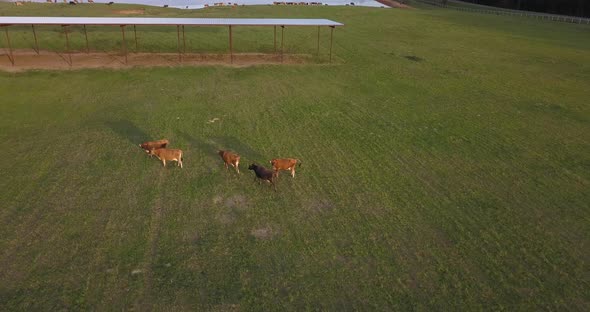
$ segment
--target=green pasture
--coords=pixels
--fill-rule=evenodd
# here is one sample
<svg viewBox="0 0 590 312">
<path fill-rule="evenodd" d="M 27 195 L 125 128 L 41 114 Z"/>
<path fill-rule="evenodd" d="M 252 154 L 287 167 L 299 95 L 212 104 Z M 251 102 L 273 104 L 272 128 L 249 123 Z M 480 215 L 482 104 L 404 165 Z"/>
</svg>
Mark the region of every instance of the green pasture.
<svg viewBox="0 0 590 312">
<path fill-rule="evenodd" d="M 299 310 L 458 311 L 489 310 L 524 311 L 588 311 L 590 307 L 590 26 L 475 14 L 424 6 L 408 10 L 352 7 L 288 7 L 254 6 L 190 11 L 148 7 L 144 16 L 329 18 L 346 24 L 334 32 L 334 64 L 327 64 L 329 30 L 322 29 L 320 55 L 307 65 L 213 66 L 50 71 L 0 72 L 0 139 L 4 145 L 0 185 L 0 311 L 74 310 L 211 311 L 278 311 Z M 139 8 L 131 5 L 65 5 L 0 3 L 0 15 L 89 16 L 114 16 L 113 10 Z M 275 193 L 268 185 L 255 183 L 247 165 L 254 162 L 266 165 L 274 157 L 295 157 L 304 161 L 294 179 L 282 173 Z M 191 28 L 187 33 L 191 53 L 226 53 L 227 28 Z M 186 153 L 183 169 L 150 159 L 137 145 L 143 141 L 163 138 Z M 272 28 L 236 28 L 235 45 L 238 52 L 272 52 Z M 176 52 L 176 27 L 155 27 L 139 31 L 141 51 Z M 287 28 L 285 32 L 287 53 L 315 54 L 317 28 Z M 90 44 L 93 51 L 118 51 L 122 40 L 118 27 L 88 27 Z M 38 27 L 41 50 L 63 51 L 64 43 L 60 27 Z M 242 155 L 240 176 L 224 168 L 215 150 L 232 149 Z M 30 27 L 9 27 L 13 47 L 30 50 L 34 44 Z M 81 29 L 72 29 L 72 47 L 85 49 Z"/>
</svg>

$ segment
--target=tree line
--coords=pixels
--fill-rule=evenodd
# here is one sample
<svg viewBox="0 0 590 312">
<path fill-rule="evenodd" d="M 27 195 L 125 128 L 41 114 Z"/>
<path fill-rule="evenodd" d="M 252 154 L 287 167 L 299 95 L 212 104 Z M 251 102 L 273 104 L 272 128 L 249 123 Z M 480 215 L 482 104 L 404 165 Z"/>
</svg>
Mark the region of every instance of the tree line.
<svg viewBox="0 0 590 312">
<path fill-rule="evenodd" d="M 467 2 L 509 9 L 522 10 L 565 15 L 585 17 L 590 17 L 590 0 L 461 0 Z M 446 0 L 442 2 L 447 2 Z"/>
</svg>

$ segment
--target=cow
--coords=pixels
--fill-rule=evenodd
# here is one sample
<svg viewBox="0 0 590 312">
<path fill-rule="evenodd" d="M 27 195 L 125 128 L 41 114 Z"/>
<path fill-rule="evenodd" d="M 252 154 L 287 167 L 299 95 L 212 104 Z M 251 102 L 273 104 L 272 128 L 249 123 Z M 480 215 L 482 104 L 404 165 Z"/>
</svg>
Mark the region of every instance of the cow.
<svg viewBox="0 0 590 312">
<path fill-rule="evenodd" d="M 147 152 L 150 156 L 152 156 L 151 150 L 161 148 L 166 148 L 169 143 L 169 141 L 165 139 L 161 139 L 163 140 L 152 141 L 146 142 L 138 145 Z"/>
<path fill-rule="evenodd" d="M 239 175 L 240 171 L 239 173 L 239 167 L 240 155 L 237 154 L 226 150 L 218 150 L 217 152 L 223 160 L 225 165 L 226 169 L 229 169 L 228 166 L 229 165 L 233 166 L 236 170 Z"/>
<path fill-rule="evenodd" d="M 274 188 L 275 192 L 276 190 L 276 185 L 275 180 L 276 176 L 274 172 L 271 170 L 265 168 L 265 167 L 257 165 L 258 164 L 251 164 L 248 168 L 249 170 L 253 170 L 255 173 L 255 180 L 258 179 L 269 182 Z"/>
<path fill-rule="evenodd" d="M 291 173 L 291 175 L 294 179 L 295 173 L 295 168 L 298 163 L 300 168 L 302 162 L 298 159 L 292 158 L 281 158 L 279 159 L 272 159 L 270 162 L 274 171 L 276 176 L 278 177 L 279 171 L 282 170 L 289 170 Z"/>
<path fill-rule="evenodd" d="M 154 155 L 159 159 L 162 161 L 164 168 L 166 165 L 166 161 L 176 161 L 178 166 L 182 167 L 183 169 L 183 151 L 179 149 L 173 149 L 160 148 L 156 149 L 151 149 L 149 153 L 151 154 L 149 155 Z"/>
</svg>

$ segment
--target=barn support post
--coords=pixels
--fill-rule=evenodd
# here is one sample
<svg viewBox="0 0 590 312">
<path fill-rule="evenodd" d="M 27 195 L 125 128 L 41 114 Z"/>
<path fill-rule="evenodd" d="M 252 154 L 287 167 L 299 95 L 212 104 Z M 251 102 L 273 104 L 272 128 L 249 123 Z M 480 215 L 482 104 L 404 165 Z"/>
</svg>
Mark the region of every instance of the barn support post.
<svg viewBox="0 0 590 312">
<path fill-rule="evenodd" d="M 182 25 L 182 30 L 183 46 L 183 53 L 186 53 L 186 48 L 185 31 L 185 25 Z"/>
<path fill-rule="evenodd" d="M 34 24 L 31 25 L 32 27 L 35 43 L 35 50 L 38 55 L 39 53 L 39 51 L 38 42 L 35 29 Z"/>
<path fill-rule="evenodd" d="M 134 32 L 135 48 L 135 53 L 139 52 L 138 51 L 138 42 L 137 38 L 136 25 L 133 25 Z"/>
<path fill-rule="evenodd" d="M 123 51 L 125 58 L 125 64 L 129 63 L 128 62 L 127 52 L 127 48 L 125 36 L 125 26 L 127 25 L 120 25 L 122 33 L 122 45 Z"/>
<path fill-rule="evenodd" d="M 86 25 L 83 25 L 84 32 L 85 36 L 86 44 L 86 51 L 88 55 L 89 52 L 89 48 L 88 39 Z"/>
<path fill-rule="evenodd" d="M 319 57 L 320 43 L 320 26 L 318 26 L 317 31 L 318 29 L 317 34 L 317 51 L 316 53 Z"/>
<path fill-rule="evenodd" d="M 283 63 L 284 57 L 284 30 L 285 26 L 283 24 L 281 27 L 281 63 Z"/>
<path fill-rule="evenodd" d="M 180 49 L 180 25 L 176 25 L 177 27 L 177 44 L 178 58 L 179 62 L 182 62 L 182 59 Z"/>
<path fill-rule="evenodd" d="M 229 25 L 229 40 L 230 58 L 230 63 L 234 64 L 233 63 L 233 48 L 232 31 L 232 27 L 233 26 Z"/>
<path fill-rule="evenodd" d="M 62 25 L 62 26 L 64 30 L 66 41 L 66 51 L 68 54 L 69 61 L 69 65 L 72 66 L 72 61 L 70 49 L 69 44 L 69 38 L 67 29 L 68 25 Z"/>
<path fill-rule="evenodd" d="M 12 65 L 14 66 L 15 64 L 14 56 L 13 55 L 11 46 L 10 39 L 8 32 L 8 28 L 6 27 L 9 25 L 2 25 L 2 27 L 5 27 L 5 31 L 7 43 L 9 50 L 9 52 L 8 57 Z"/>
<path fill-rule="evenodd" d="M 335 27 L 336 26 L 330 26 L 331 30 L 330 41 L 330 56 L 329 61 L 331 64 L 332 60 L 332 52 L 333 38 L 333 34 Z"/>
</svg>

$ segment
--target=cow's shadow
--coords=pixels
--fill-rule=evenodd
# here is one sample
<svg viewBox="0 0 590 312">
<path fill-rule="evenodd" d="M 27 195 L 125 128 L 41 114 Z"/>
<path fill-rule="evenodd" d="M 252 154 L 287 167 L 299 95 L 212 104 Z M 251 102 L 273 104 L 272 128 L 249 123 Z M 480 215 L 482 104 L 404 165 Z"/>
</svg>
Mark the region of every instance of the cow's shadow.
<svg viewBox="0 0 590 312">
<path fill-rule="evenodd" d="M 127 120 L 110 120 L 104 122 L 106 126 L 122 138 L 125 139 L 134 144 L 138 144 L 142 142 L 149 141 L 150 137 L 147 133 L 136 126 L 131 122 Z"/>
<path fill-rule="evenodd" d="M 218 159 L 219 157 L 217 153 L 218 150 L 230 150 L 239 154 L 243 159 L 249 161 L 247 162 L 261 161 L 265 159 L 263 155 L 235 137 L 231 136 L 221 136 L 211 137 L 207 139 L 196 138 L 184 132 L 179 132 L 179 136 L 188 142 L 193 147 L 200 149 L 202 153 L 212 158 Z"/>
</svg>

